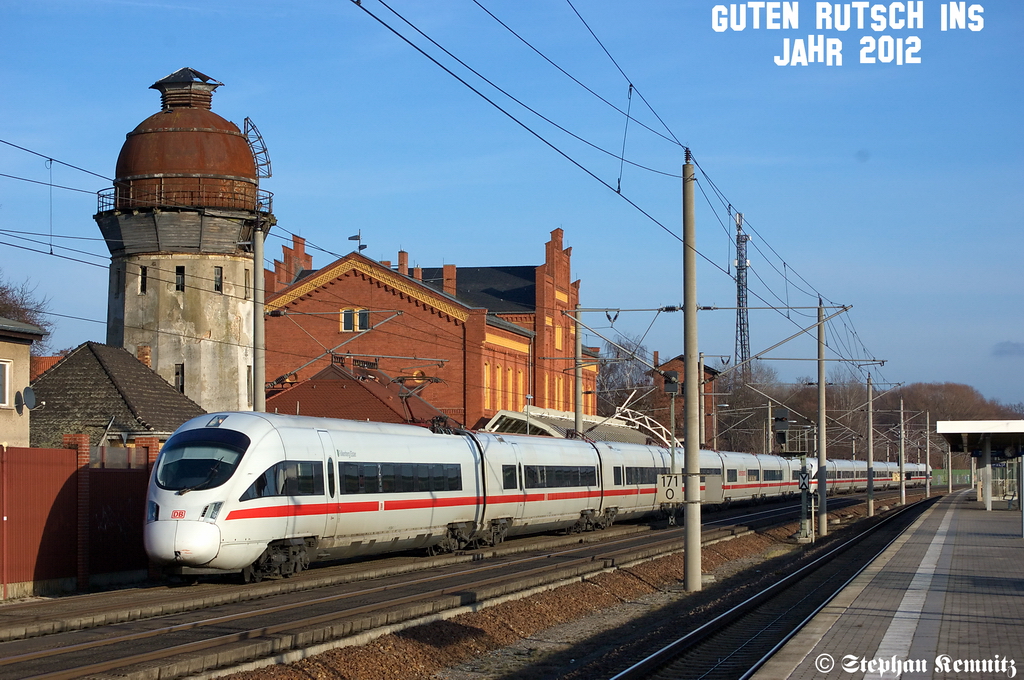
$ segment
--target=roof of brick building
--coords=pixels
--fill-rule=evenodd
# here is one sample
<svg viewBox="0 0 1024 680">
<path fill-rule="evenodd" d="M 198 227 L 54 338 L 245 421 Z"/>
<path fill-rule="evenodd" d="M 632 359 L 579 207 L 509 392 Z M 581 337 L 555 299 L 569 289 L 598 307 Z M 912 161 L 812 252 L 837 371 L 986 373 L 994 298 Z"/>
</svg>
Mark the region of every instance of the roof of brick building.
<svg viewBox="0 0 1024 680">
<path fill-rule="evenodd" d="M 379 370 L 333 364 L 311 377 L 267 398 L 266 407 L 268 412 L 309 416 L 396 423 L 428 423 L 432 418 L 445 415 Z"/>
</svg>

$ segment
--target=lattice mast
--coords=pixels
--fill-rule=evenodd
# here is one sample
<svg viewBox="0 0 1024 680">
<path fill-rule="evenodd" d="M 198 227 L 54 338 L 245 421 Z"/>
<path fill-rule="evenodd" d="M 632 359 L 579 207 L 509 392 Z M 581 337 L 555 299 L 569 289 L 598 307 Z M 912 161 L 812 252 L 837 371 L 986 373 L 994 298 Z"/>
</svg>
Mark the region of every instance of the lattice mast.
<svg viewBox="0 0 1024 680">
<path fill-rule="evenodd" d="M 735 364 L 740 366 L 740 378 L 745 384 L 748 380 L 750 375 L 750 348 L 747 291 L 747 270 L 749 263 L 747 256 L 747 242 L 751 238 L 742 231 L 743 217 L 742 213 L 736 213 L 735 217 L 736 231 L 736 253 L 737 311 L 735 353 Z"/>
</svg>

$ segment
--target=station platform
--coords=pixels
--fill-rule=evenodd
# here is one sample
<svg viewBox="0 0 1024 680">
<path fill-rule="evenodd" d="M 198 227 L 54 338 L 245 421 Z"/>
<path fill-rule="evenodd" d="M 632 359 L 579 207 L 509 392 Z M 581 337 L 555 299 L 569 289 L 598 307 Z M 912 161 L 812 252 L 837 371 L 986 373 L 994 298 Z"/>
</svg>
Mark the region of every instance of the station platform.
<svg viewBox="0 0 1024 680">
<path fill-rule="evenodd" d="M 954 493 L 939 500 L 754 675 L 755 680 L 817 680 L 846 678 L 869 679 L 1012 678 L 1024 674 L 1024 540 L 1021 536 L 1022 521 L 1019 511 L 995 510 L 987 513 L 971 489 Z"/>
</svg>

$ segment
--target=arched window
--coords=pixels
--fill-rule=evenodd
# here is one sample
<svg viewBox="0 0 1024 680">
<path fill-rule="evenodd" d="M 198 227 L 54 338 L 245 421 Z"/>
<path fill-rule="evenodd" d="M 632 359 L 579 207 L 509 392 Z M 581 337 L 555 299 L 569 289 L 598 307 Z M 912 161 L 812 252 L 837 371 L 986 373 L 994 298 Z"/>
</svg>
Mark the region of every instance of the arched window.
<svg viewBox="0 0 1024 680">
<path fill-rule="evenodd" d="M 495 410 L 501 410 L 503 405 L 503 394 L 502 387 L 503 383 L 502 379 L 503 375 L 501 366 L 497 365 L 495 369 Z"/>
<path fill-rule="evenodd" d="M 488 363 L 484 363 L 483 371 L 484 410 L 491 410 L 490 373 L 490 367 Z"/>
</svg>

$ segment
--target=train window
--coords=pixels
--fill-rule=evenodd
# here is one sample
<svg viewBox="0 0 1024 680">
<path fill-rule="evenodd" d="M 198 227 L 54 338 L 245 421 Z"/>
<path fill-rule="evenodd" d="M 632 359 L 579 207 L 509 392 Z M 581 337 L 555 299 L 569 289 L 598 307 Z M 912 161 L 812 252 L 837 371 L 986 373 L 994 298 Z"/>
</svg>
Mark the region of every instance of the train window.
<svg viewBox="0 0 1024 680">
<path fill-rule="evenodd" d="M 614 484 L 618 486 L 622 485 L 623 481 L 623 475 L 621 466 L 614 466 Z"/>
<path fill-rule="evenodd" d="M 755 469 L 747 469 L 747 482 L 756 481 L 760 481 L 760 475 L 759 470 Z"/>
<path fill-rule="evenodd" d="M 433 482 L 432 483 L 432 491 L 442 491 L 447 490 L 447 479 L 445 475 L 444 465 L 432 465 L 431 470 Z"/>
<path fill-rule="evenodd" d="M 783 481 L 783 474 L 781 470 L 763 470 L 763 481 Z"/>
<path fill-rule="evenodd" d="M 324 495 L 324 480 L 322 463 L 311 461 L 283 461 L 271 467 L 258 477 L 238 500 L 243 501 L 262 497 Z"/>
<path fill-rule="evenodd" d="M 461 465 L 457 464 L 449 464 L 444 466 L 445 468 L 448 484 L 448 491 L 458 491 L 462 489 L 461 469 Z"/>
<path fill-rule="evenodd" d="M 395 464 L 383 463 L 380 466 L 380 491 L 383 493 L 393 493 L 397 490 L 395 480 Z"/>
<path fill-rule="evenodd" d="M 553 466 L 554 476 L 554 486 L 559 487 L 575 486 L 572 482 L 572 470 L 567 466 Z"/>
<path fill-rule="evenodd" d="M 461 464 L 369 463 L 339 463 L 339 474 L 341 478 L 341 494 L 376 493 L 401 493 L 458 490 L 462 489 Z"/>
<path fill-rule="evenodd" d="M 597 486 L 597 469 L 592 466 L 525 466 L 525 488 L 556 488 L 590 486 Z M 621 468 L 615 467 L 616 476 L 621 477 Z M 631 468 L 627 468 L 627 473 Z"/>
<path fill-rule="evenodd" d="M 657 478 L 659 474 L 667 474 L 669 469 L 662 467 L 626 467 L 625 472 L 626 484 L 651 485 L 657 484 Z"/>
<path fill-rule="evenodd" d="M 250 443 L 249 437 L 239 432 L 220 428 L 202 428 L 182 432 L 171 437 L 163 448 L 158 461 L 155 479 L 160 488 L 176 491 L 216 488 L 226 482 L 234 472 Z"/>
<path fill-rule="evenodd" d="M 333 460 L 329 458 L 327 462 L 327 469 L 328 487 L 329 495 L 332 499 L 335 494 L 335 474 Z"/>
<path fill-rule="evenodd" d="M 296 491 L 293 495 L 324 495 L 324 481 L 323 464 L 318 461 L 310 461 L 308 462 L 300 462 L 288 463 L 295 468 L 295 487 Z"/>
<path fill-rule="evenodd" d="M 376 463 L 363 463 L 360 478 L 360 493 L 380 493 L 380 488 L 379 465 Z"/>
<path fill-rule="evenodd" d="M 275 467 L 271 467 L 258 477 L 243 494 L 239 499 L 239 501 L 251 500 L 257 498 L 277 495 L 277 490 L 275 486 Z"/>
<path fill-rule="evenodd" d="M 513 490 L 518 488 L 516 476 L 516 465 L 502 465 L 502 469 L 503 489 L 508 490 L 512 489 Z"/>
<path fill-rule="evenodd" d="M 727 469 L 727 482 L 738 482 L 738 471 L 735 469 Z"/>
<path fill-rule="evenodd" d="M 416 466 L 413 464 L 402 464 L 400 467 L 400 491 L 405 492 L 415 492 L 415 484 L 414 471 Z"/>
<path fill-rule="evenodd" d="M 341 482 L 340 491 L 343 494 L 355 494 L 360 492 L 360 465 L 356 463 L 346 462 L 345 463 L 339 462 L 339 474 Z"/>
<path fill-rule="evenodd" d="M 711 476 L 717 475 L 721 476 L 722 472 L 721 468 L 700 468 L 700 475 L 704 476 L 713 475 Z"/>
<path fill-rule="evenodd" d="M 526 488 L 544 488 L 544 468 L 541 466 L 525 466 L 524 471 Z"/>
<path fill-rule="evenodd" d="M 417 492 L 431 491 L 431 485 L 430 468 L 429 464 L 417 464 L 415 467 L 416 476 L 415 487 Z"/>
</svg>

